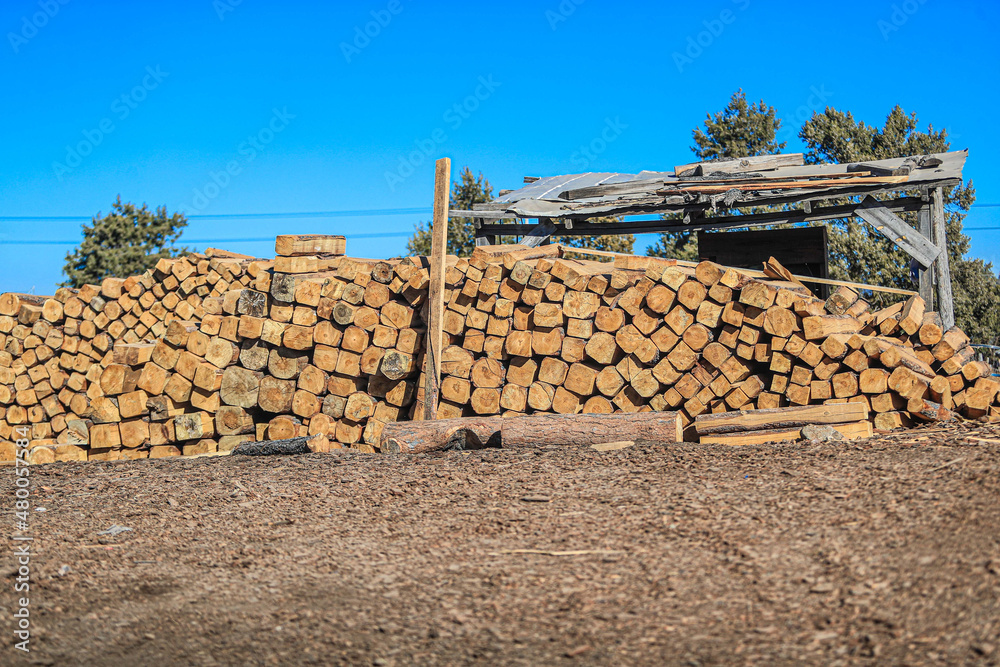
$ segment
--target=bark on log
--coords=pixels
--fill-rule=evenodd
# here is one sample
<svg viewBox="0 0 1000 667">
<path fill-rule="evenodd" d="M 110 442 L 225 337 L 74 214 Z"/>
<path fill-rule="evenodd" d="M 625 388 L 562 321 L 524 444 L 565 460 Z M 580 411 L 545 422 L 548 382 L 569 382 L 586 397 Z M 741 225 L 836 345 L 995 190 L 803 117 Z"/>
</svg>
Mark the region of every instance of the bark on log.
<svg viewBox="0 0 1000 667">
<path fill-rule="evenodd" d="M 292 438 L 283 440 L 275 440 L 260 442 L 247 442 L 239 445 L 232 451 L 232 455 L 264 456 L 279 455 L 288 455 L 327 452 L 331 449 L 329 441 L 325 435 L 317 434 L 316 435 Z"/>
<path fill-rule="evenodd" d="M 504 419 L 502 423 L 502 447 L 512 447 L 562 445 L 590 445 L 623 440 L 651 443 L 674 443 L 683 441 L 681 418 L 677 412 L 644 412 L 640 413 L 551 415 L 536 415 Z"/>
<path fill-rule="evenodd" d="M 423 421 L 399 422 L 387 424 L 383 430 L 380 446 L 381 453 L 405 453 L 412 454 L 432 451 L 449 450 L 469 450 L 501 446 L 500 438 L 502 418 L 498 416 L 462 418 Z"/>
</svg>

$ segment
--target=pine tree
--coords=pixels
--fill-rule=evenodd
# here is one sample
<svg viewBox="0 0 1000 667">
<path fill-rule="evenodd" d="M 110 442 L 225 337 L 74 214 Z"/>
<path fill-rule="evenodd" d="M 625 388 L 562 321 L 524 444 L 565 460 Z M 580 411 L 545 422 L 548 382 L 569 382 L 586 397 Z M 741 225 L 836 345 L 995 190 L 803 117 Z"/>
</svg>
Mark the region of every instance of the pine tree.
<svg viewBox="0 0 1000 667">
<path fill-rule="evenodd" d="M 777 117 L 775 108 L 767 105 L 761 99 L 756 106 L 748 103 L 742 88 L 732 95 L 728 105 L 719 113 L 706 115 L 705 130 L 697 128 L 692 133 L 696 145 L 691 148 L 699 160 L 713 160 L 764 155 L 779 153 L 785 148 L 786 142 L 776 142 L 776 135 L 781 126 L 781 120 Z"/>
<path fill-rule="evenodd" d="M 741 89 L 734 93 L 726 107 L 720 112 L 705 115 L 704 130 L 696 127 L 693 131 L 694 145 L 691 149 L 700 160 L 718 160 L 780 153 L 787 144 L 776 141 L 776 135 L 781 126 L 781 121 L 777 116 L 775 108 L 767 105 L 761 100 L 756 105 L 748 103 L 744 91 Z M 647 255 L 694 261 L 698 259 L 697 234 L 693 232 L 662 232 L 658 241 L 647 249 Z"/>
<path fill-rule="evenodd" d="M 449 206 L 453 209 L 462 210 L 472 210 L 474 204 L 486 203 L 492 200 L 492 187 L 487 179 L 480 173 L 478 177 L 474 176 L 467 165 L 461 171 L 457 182 L 453 183 Z M 447 253 L 460 256 L 470 256 L 475 248 L 475 230 L 473 218 L 450 218 L 448 225 L 448 238 Z M 431 223 L 420 222 L 415 227 L 415 232 L 407 244 L 408 255 L 430 255 L 432 246 Z"/>
<path fill-rule="evenodd" d="M 140 274 L 155 265 L 159 259 L 188 253 L 188 249 L 174 247 L 188 223 L 184 215 L 176 213 L 168 217 L 165 207 L 160 207 L 153 213 L 144 203 L 140 209 L 131 203 L 122 203 L 120 195 L 107 216 L 95 215 L 90 225 L 83 225 L 83 241 L 73 252 L 67 253 L 64 273 L 68 279 L 62 285 L 73 287 L 98 283 L 106 277 L 124 277 Z"/>
<path fill-rule="evenodd" d="M 459 180 L 452 185 L 450 207 L 459 210 L 472 210 L 473 204 L 486 203 L 493 199 L 492 187 L 487 179 L 480 173 L 478 177 L 474 176 L 467 165 L 460 173 Z M 634 235 L 602 235 L 600 236 L 577 236 L 555 237 L 552 241 L 575 247 L 627 253 L 631 253 L 634 243 Z M 463 256 L 471 255 L 475 247 L 475 230 L 473 218 L 450 218 L 448 228 L 448 253 Z M 416 226 L 416 231 L 407 244 L 408 255 L 431 255 L 431 223 L 420 222 Z M 586 222 L 614 222 L 615 218 L 593 218 Z"/>
<path fill-rule="evenodd" d="M 806 158 L 809 163 L 834 162 L 845 163 L 951 151 L 946 130 L 935 131 L 929 124 L 926 132 L 917 131 L 918 121 L 915 113 L 906 114 L 898 105 L 890 111 L 882 128 L 855 121 L 851 113 L 828 108 L 822 113 L 817 112 L 804 123 L 799 135 L 808 147 Z M 963 257 L 970 248 L 969 238 L 962 232 L 962 223 L 975 199 L 975 190 L 971 179 L 945 193 L 947 244 L 953 289 L 956 324 L 975 341 L 995 344 L 1000 338 L 1000 281 L 991 264 Z M 911 258 L 867 223 L 853 218 L 829 222 L 831 273 L 835 278 L 860 282 L 913 289 L 909 268 Z M 877 306 L 894 299 L 880 293 L 871 296 Z M 916 227 L 916 213 L 903 213 L 900 217 Z"/>
</svg>

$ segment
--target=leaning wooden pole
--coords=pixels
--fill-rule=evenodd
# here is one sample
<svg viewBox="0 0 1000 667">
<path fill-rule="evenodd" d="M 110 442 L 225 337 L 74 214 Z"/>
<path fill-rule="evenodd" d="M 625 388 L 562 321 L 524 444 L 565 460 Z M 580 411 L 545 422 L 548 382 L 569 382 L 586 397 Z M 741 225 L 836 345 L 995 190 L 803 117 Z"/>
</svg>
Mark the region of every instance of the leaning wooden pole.
<svg viewBox="0 0 1000 667">
<path fill-rule="evenodd" d="M 955 325 L 951 278 L 947 245 L 946 228 L 946 218 L 944 208 L 943 189 L 937 186 L 932 193 L 932 222 L 936 244 L 940 251 L 935 261 L 937 284 L 938 310 L 945 330 L 949 329 Z"/>
<path fill-rule="evenodd" d="M 450 178 L 450 158 L 442 158 L 436 161 L 435 180 L 435 194 L 433 214 L 428 303 L 429 318 L 425 359 L 424 419 L 429 420 L 435 419 L 437 414 L 440 388 L 441 354 L 443 346 L 444 291 L 445 285 Z"/>
</svg>

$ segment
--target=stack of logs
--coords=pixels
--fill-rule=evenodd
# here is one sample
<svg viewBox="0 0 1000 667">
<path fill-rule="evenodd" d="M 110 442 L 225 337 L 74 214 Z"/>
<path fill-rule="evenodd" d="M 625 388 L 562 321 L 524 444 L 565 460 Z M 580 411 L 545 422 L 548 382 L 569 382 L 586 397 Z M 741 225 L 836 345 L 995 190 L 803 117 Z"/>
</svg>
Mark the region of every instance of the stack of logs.
<svg viewBox="0 0 1000 667">
<path fill-rule="evenodd" d="M 24 438 L 44 447 L 35 456 L 40 461 L 56 455 L 63 459 L 82 460 L 112 455 L 88 446 L 93 401 L 106 395 L 99 383 L 104 369 L 113 359 L 113 346 L 160 339 L 172 320 L 211 321 L 219 309 L 215 303 L 224 293 L 247 286 L 253 278 L 253 258 L 210 248 L 205 254 L 194 253 L 178 259 L 163 259 L 142 275 L 125 278 L 106 278 L 98 285 L 85 285 L 79 289 L 61 288 L 51 297 L 10 293 L 0 294 L 0 462 L 13 460 L 13 441 Z M 114 457 L 138 455 L 137 450 L 115 450 Z"/>
<path fill-rule="evenodd" d="M 186 455 L 228 452 L 241 442 L 322 434 L 342 446 L 377 452 L 385 424 L 423 415 L 423 354 L 429 274 L 427 257 L 382 261 L 344 257 L 343 237 L 289 235 L 277 237 L 275 261 L 253 260 L 234 255 L 165 260 L 146 275 L 75 292 L 65 290 L 41 303 L 19 295 L 2 296 L 0 376 L 0 440 L 12 439 L 12 426 L 30 425 L 38 460 Z M 497 415 L 678 411 L 689 438 L 696 439 L 695 417 L 729 411 L 862 402 L 876 428 L 891 429 L 922 420 L 997 417 L 998 385 L 985 365 L 973 360 L 967 337 L 955 327 L 946 331 L 918 296 L 876 312 L 850 287 L 840 287 L 824 302 L 772 262 L 763 275 L 706 262 L 689 266 L 670 260 L 619 255 L 613 264 L 563 258 L 561 247 L 480 246 L 470 258 L 448 257 L 439 418 Z"/>
</svg>

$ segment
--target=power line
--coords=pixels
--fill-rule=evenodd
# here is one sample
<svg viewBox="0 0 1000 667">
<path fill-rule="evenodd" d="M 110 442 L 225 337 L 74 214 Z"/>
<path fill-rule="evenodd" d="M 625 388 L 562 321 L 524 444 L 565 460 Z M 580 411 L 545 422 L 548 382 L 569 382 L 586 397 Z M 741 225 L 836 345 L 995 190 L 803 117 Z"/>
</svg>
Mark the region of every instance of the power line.
<svg viewBox="0 0 1000 667">
<path fill-rule="evenodd" d="M 218 214 L 194 214 L 186 216 L 189 220 L 263 219 L 355 217 L 410 215 L 431 214 L 433 210 L 429 207 L 412 207 L 404 208 L 366 209 L 278 213 L 240 213 Z M 92 216 L 0 216 L 0 222 L 71 222 L 90 221 Z M 1000 203 L 973 203 L 972 208 L 1000 208 Z"/>
<path fill-rule="evenodd" d="M 241 243 L 274 242 L 274 236 L 268 237 L 212 239 L 180 239 L 185 243 L 199 244 L 218 243 Z M 82 240 L 26 240 L 18 239 L 10 240 L 0 239 L 0 245 L 78 245 Z M 345 235 L 349 239 L 365 239 L 411 237 L 412 232 L 389 232 L 387 233 L 357 234 Z"/>
<path fill-rule="evenodd" d="M 194 214 L 185 216 L 190 220 L 257 219 L 356 217 L 382 216 L 431 214 L 432 209 L 428 207 L 404 208 L 342 210 L 282 213 L 244 213 L 222 214 Z M 91 216 L 0 216 L 0 222 L 78 222 L 91 220 Z"/>
</svg>

